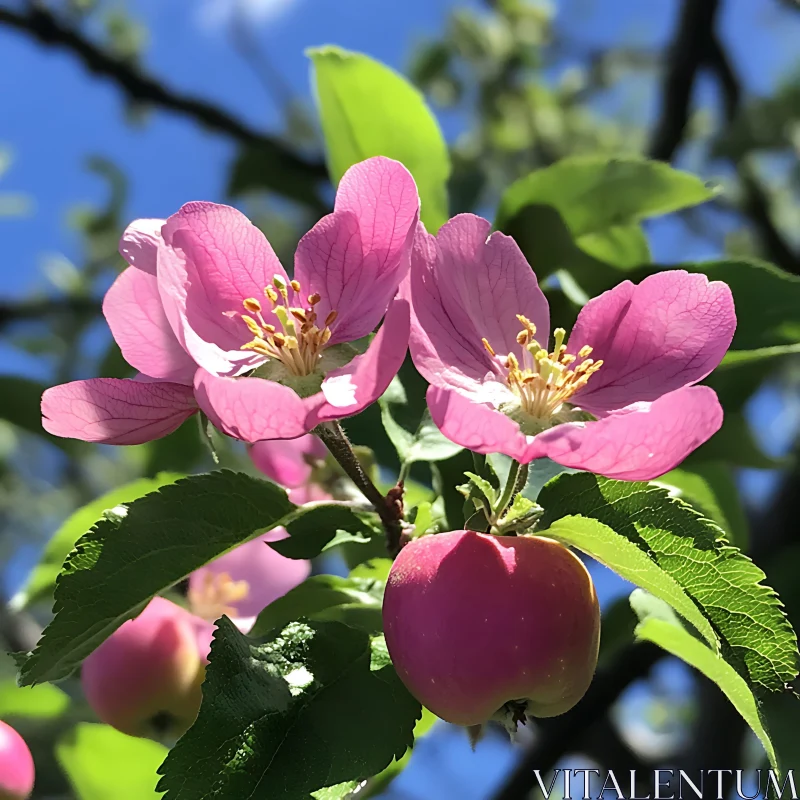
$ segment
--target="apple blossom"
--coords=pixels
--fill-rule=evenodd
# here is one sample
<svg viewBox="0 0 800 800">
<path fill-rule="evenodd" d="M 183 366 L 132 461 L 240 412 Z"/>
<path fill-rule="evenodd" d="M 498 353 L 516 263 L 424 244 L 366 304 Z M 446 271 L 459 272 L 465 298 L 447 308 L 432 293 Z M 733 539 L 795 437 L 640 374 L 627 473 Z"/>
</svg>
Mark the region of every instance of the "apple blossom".
<svg viewBox="0 0 800 800">
<path fill-rule="evenodd" d="M 318 222 L 298 244 L 293 280 L 289 278 L 263 234 L 236 209 L 212 203 L 190 202 L 165 221 L 141 220 L 128 227 L 119 249 L 130 264 L 107 293 L 103 311 L 126 360 L 142 374 L 134 380 L 100 379 L 78 381 L 48 389 L 42 397 L 43 427 L 55 435 L 111 444 L 136 444 L 167 435 L 200 407 L 221 431 L 248 442 L 297 438 L 323 422 L 354 415 L 381 396 L 400 366 L 407 350 L 409 319 L 408 301 L 394 297 L 408 269 L 410 248 L 419 214 L 419 197 L 411 174 L 399 162 L 376 156 L 350 168 L 340 182 L 333 212 Z M 364 353 L 351 344 L 369 335 L 383 318 L 383 325 Z"/>
<path fill-rule="evenodd" d="M 402 292 L 412 303 L 411 355 L 418 369 L 430 384 L 426 399 L 433 419 L 444 435 L 456 443 L 480 453 L 502 452 L 522 463 L 546 456 L 562 465 L 626 480 L 648 480 L 666 473 L 719 429 L 723 413 L 713 389 L 693 385 L 708 375 L 722 359 L 732 339 L 736 322 L 731 291 L 725 284 L 676 269 L 649 276 L 636 286 L 628 280 L 588 302 L 582 309 L 568 341 L 564 330 L 556 327 L 549 347 L 549 308 L 535 276 L 514 240 L 498 231 L 490 235 L 490 222 L 469 213 L 451 219 L 432 237 L 420 223 L 413 250 L 411 272 Z"/>
<path fill-rule="evenodd" d="M 416 538 L 401 551 L 393 565 L 386 586 L 383 609 L 386 644 L 398 674 L 416 699 L 444 720 L 469 727 L 495 718 L 513 729 L 526 714 L 543 718 L 565 713 L 581 699 L 592 680 L 598 657 L 600 622 L 599 606 L 592 581 L 582 562 L 565 546 L 545 537 L 501 537 L 466 531 L 455 531 Z"/>
<path fill-rule="evenodd" d="M 35 774 L 34 762 L 30 751 L 26 743 L 17 731 L 5 722 L 0 721 L 0 800 L 25 800 L 30 796 L 33 789 Z"/>
</svg>

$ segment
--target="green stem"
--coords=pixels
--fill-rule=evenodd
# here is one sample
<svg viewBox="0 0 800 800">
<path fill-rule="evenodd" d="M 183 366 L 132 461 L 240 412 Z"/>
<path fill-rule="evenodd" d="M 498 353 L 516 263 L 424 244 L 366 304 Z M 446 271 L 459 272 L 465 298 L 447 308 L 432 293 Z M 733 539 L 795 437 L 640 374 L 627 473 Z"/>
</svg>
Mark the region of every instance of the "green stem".
<svg viewBox="0 0 800 800">
<path fill-rule="evenodd" d="M 398 553 L 402 544 L 402 497 L 387 497 L 383 495 L 363 468 L 339 422 L 334 421 L 320 424 L 313 431 L 323 442 L 347 475 L 372 505 L 380 517 L 386 533 L 387 548 L 392 557 Z"/>
<path fill-rule="evenodd" d="M 516 492 L 519 491 L 518 486 L 523 469 L 521 464 L 517 460 L 512 460 L 506 482 L 501 496 L 493 512 L 495 519 L 499 519 L 511 501 Z M 522 480 L 527 480 L 527 464 L 524 470 L 525 476 Z"/>
</svg>

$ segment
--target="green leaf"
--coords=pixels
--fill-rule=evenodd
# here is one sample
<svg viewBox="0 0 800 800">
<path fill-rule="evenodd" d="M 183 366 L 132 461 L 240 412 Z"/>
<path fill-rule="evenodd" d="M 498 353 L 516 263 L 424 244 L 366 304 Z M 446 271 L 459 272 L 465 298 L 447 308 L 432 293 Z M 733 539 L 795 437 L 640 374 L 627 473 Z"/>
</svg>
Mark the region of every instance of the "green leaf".
<svg viewBox="0 0 800 800">
<path fill-rule="evenodd" d="M 666 214 L 711 200 L 716 194 L 697 177 L 674 169 L 665 163 L 634 157 L 579 156 L 565 159 L 518 180 L 507 189 L 501 201 L 496 226 L 502 229 L 505 223 L 525 206 L 536 204 L 551 206 L 559 212 L 574 236 L 579 237 L 605 232 L 617 226 L 627 226 L 647 218 Z"/>
<path fill-rule="evenodd" d="M 166 485 L 177 481 L 181 476 L 177 474 L 163 473 L 151 479 L 141 479 L 112 490 L 74 512 L 63 524 L 50 539 L 40 561 L 11 602 L 14 607 L 19 608 L 51 596 L 59 573 L 67 557 L 80 537 L 84 534 L 102 517 L 104 512 L 137 499 Z"/>
<path fill-rule="evenodd" d="M 57 742 L 55 749 L 57 760 L 66 774 L 79 800 L 139 800 L 162 797 L 156 789 L 158 767 L 167 754 L 167 748 L 151 740 L 127 736 L 106 725 L 81 723 Z"/>
<path fill-rule="evenodd" d="M 493 507 L 498 499 L 498 493 L 494 486 L 486 479 L 472 472 L 467 471 L 463 474 L 469 478 L 471 482 L 486 499 L 489 505 Z"/>
<path fill-rule="evenodd" d="M 343 578 L 331 575 L 320 575 L 309 578 L 282 597 L 274 601 L 261 612 L 249 634 L 250 638 L 258 638 L 277 628 L 282 628 L 294 620 L 301 618 L 338 620 L 358 627 L 364 627 L 358 620 L 372 622 L 365 628 L 371 632 L 379 632 L 382 627 L 380 623 L 383 582 L 375 579 L 363 578 Z"/>
<path fill-rule="evenodd" d="M 715 195 L 699 178 L 676 170 L 664 163 L 632 157 L 579 156 L 564 159 L 548 167 L 535 171 L 513 183 L 503 195 L 495 224 L 497 228 L 513 236 L 541 278 L 561 268 L 569 271 L 588 294 L 595 295 L 615 284 L 614 268 L 628 270 L 649 262 L 649 248 L 639 223 L 643 219 L 664 214 L 709 200 Z"/>
<path fill-rule="evenodd" d="M 577 514 L 595 519 L 637 545 L 650 559 L 675 580 L 703 611 L 722 638 L 722 654 L 755 688 L 779 691 L 798 674 L 797 639 L 783 612 L 781 602 L 773 590 L 761 582 L 766 578 L 761 569 L 725 540 L 720 529 L 679 499 L 670 497 L 666 489 L 653 484 L 615 481 L 586 473 L 561 475 L 546 485 L 538 498 L 545 511 L 542 528 L 563 517 Z"/>
<path fill-rule="evenodd" d="M 636 639 L 651 642 L 692 666 L 718 685 L 759 739 L 765 750 L 774 769 L 779 769 L 775 751 L 762 718 L 758 702 L 747 683 L 730 664 L 687 631 L 670 609 L 661 602 L 637 589 L 630 597 L 631 605 L 640 620 L 635 630 Z"/>
<path fill-rule="evenodd" d="M 377 515 L 369 512 L 361 512 L 339 503 L 325 503 L 306 507 L 304 512 L 286 526 L 290 538 L 268 543 L 274 549 L 285 557 L 295 559 L 311 559 L 316 557 L 322 552 L 335 545 L 350 541 L 365 543 L 384 534 Z"/>
<path fill-rule="evenodd" d="M 39 643 L 22 667 L 20 675 L 22 686 L 65 677 L 120 625 L 140 612 L 151 598 L 216 557 L 263 532 L 305 513 L 289 502 L 285 490 L 273 484 L 239 473 L 222 471 L 186 478 L 132 502 L 124 515 L 101 520 L 76 544 L 56 582 L 54 616 Z"/>
<path fill-rule="evenodd" d="M 667 603 L 693 625 L 709 644 L 716 649 L 719 645 L 715 631 L 710 623 L 677 581 L 666 572 L 635 543 L 595 519 L 579 516 L 565 516 L 553 522 L 551 526 L 541 531 L 542 535 L 552 538 L 575 547 L 611 569 L 624 578 L 647 590 Z"/>
<path fill-rule="evenodd" d="M 731 543 L 743 550 L 747 550 L 749 535 L 747 519 L 731 469 L 727 463 L 710 461 L 685 465 L 679 469 L 673 470 L 660 478 L 655 482 L 667 487 L 672 495 L 685 500 L 704 516 L 717 524 L 726 534 Z"/>
<path fill-rule="evenodd" d="M 399 460 L 406 465 L 419 461 L 440 461 L 448 459 L 460 452 L 464 448 L 453 443 L 442 434 L 432 420 L 429 412 L 426 408 L 415 430 L 408 430 L 395 420 L 391 410 L 392 405 L 404 405 L 406 401 L 405 392 L 396 377 L 390 385 L 391 391 L 387 391 L 379 400 L 382 421 L 386 432 L 397 452 Z"/>
<path fill-rule="evenodd" d="M 372 156 L 382 155 L 401 161 L 415 177 L 421 200 L 421 217 L 429 231 L 435 233 L 448 217 L 447 182 L 450 172 L 450 161 L 447 147 L 438 124 L 420 92 L 403 77 L 383 64 L 364 55 L 333 47 L 309 49 L 308 53 L 312 61 L 317 103 L 326 145 L 328 165 L 334 184 L 338 182 L 349 167 Z"/>
<path fill-rule="evenodd" d="M 413 730 L 422 709 L 402 685 L 390 662 L 381 636 L 371 640 L 366 632 L 334 621 L 295 621 L 257 641 L 243 635 L 223 616 L 215 633 L 204 690 L 204 701 L 197 721 L 172 750 L 162 767 L 159 788 L 166 791 L 165 800 L 197 800 L 202 797 L 279 797 L 283 800 L 308 800 L 309 795 L 331 785 L 363 780 L 383 770 L 412 744 Z"/>
<path fill-rule="evenodd" d="M 59 688 L 48 684 L 32 687 L 19 687 L 14 679 L 0 681 L 0 719 L 6 720 L 10 717 L 19 717 L 45 719 L 58 717 L 65 712 L 70 704 L 70 697 Z"/>
<path fill-rule="evenodd" d="M 679 266 L 692 272 L 705 274 L 709 279 L 723 281 L 731 288 L 737 315 L 737 325 L 730 351 L 721 368 L 747 363 L 757 356 L 748 357 L 741 351 L 761 351 L 757 357 L 762 358 L 774 357 L 784 352 L 797 352 L 797 346 L 800 341 L 800 278 L 765 262 L 754 260 L 721 260 Z"/>
</svg>

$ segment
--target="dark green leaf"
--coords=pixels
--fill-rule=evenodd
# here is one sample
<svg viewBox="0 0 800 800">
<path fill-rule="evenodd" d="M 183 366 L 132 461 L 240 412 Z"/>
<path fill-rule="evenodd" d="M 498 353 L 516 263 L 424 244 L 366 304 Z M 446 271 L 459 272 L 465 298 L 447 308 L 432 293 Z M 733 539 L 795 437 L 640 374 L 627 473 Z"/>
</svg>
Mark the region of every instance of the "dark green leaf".
<svg viewBox="0 0 800 800">
<path fill-rule="evenodd" d="M 393 158 L 403 163 L 415 177 L 421 200 L 421 217 L 430 232 L 435 232 L 448 218 L 446 183 L 451 170 L 448 150 L 436 120 L 426 104 L 422 94 L 403 77 L 383 64 L 364 55 L 333 47 L 325 47 L 308 50 L 313 66 L 316 94 L 326 146 L 329 170 L 335 184 L 349 167 L 369 157 L 381 155 Z"/>
<path fill-rule="evenodd" d="M 729 541 L 740 549 L 747 551 L 749 537 L 748 524 L 731 468 L 726 463 L 709 461 L 689 464 L 668 473 L 657 481 L 672 490 L 672 494 L 685 500 L 704 516 L 713 521 L 725 532 Z"/>
<path fill-rule="evenodd" d="M 562 517 L 578 514 L 595 519 L 633 542 L 690 595 L 721 636 L 724 656 L 754 687 L 780 691 L 798 672 L 797 640 L 775 592 L 763 583 L 764 573 L 744 555 L 725 541 L 720 529 L 680 500 L 670 497 L 666 489 L 653 484 L 615 481 L 586 473 L 561 475 L 546 485 L 539 496 L 539 502 L 545 509 L 543 529 Z"/>
<path fill-rule="evenodd" d="M 56 582 L 54 616 L 38 645 L 22 667 L 20 678 L 23 685 L 64 678 L 91 652 L 125 621 L 140 612 L 151 598 L 216 557 L 257 534 L 290 521 L 293 514 L 304 513 L 288 501 L 285 490 L 275 485 L 240 473 L 222 471 L 186 478 L 132 502 L 124 515 L 99 521 L 75 546 Z"/>
<path fill-rule="evenodd" d="M 380 621 L 383 581 L 363 578 L 343 578 L 331 575 L 320 575 L 311 577 L 282 597 L 274 601 L 260 613 L 249 635 L 253 638 L 257 638 L 276 628 L 281 628 L 298 618 L 329 619 L 336 620 L 359 627 L 358 621 L 371 617 L 373 623 L 366 630 L 378 633 L 381 629 Z"/>
<path fill-rule="evenodd" d="M 228 619 L 223 617 L 215 634 L 204 690 L 204 701 L 197 721 L 170 753 L 161 769 L 160 789 L 166 791 L 165 800 L 198 800 L 210 796 L 240 800 L 247 797 L 279 797 L 283 800 L 303 800 L 327 786 L 363 780 L 383 770 L 412 744 L 412 731 L 422 709 L 402 685 L 390 663 L 382 638 L 371 639 L 367 633 L 335 621 L 296 621 L 258 641 L 243 636 Z"/>
<path fill-rule="evenodd" d="M 312 559 L 334 544 L 334 540 L 339 537 L 335 544 L 355 541 L 365 543 L 378 536 L 382 536 L 382 530 L 376 514 L 358 511 L 341 503 L 325 503 L 307 507 L 304 513 L 289 523 L 286 527 L 291 537 L 270 543 L 271 547 L 287 558 L 300 559 Z"/>
</svg>

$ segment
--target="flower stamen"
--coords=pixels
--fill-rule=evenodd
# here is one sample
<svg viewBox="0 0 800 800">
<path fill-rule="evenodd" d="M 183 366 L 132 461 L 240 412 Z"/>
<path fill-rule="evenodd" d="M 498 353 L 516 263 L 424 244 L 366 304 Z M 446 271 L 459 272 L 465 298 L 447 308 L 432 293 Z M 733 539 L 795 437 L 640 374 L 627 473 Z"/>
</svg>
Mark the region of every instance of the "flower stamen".
<svg viewBox="0 0 800 800">
<path fill-rule="evenodd" d="M 254 339 L 241 346 L 243 350 L 251 350 L 269 358 L 279 360 L 291 374 L 298 376 L 310 375 L 316 367 L 322 351 L 332 336 L 330 328 L 338 315 L 334 309 L 329 312 L 321 328 L 317 324 L 317 313 L 315 308 L 321 301 L 321 295 L 315 292 L 307 295 L 307 307 L 302 306 L 302 287 L 299 281 L 293 280 L 288 283 L 277 274 L 264 290 L 265 297 L 269 300 L 271 307 L 270 312 L 263 312 L 261 303 L 256 298 L 248 298 L 243 301 L 243 309 L 249 313 L 240 315 Z M 262 313 L 272 313 L 277 320 L 277 325 L 267 323 Z M 290 291 L 294 293 L 291 302 L 297 305 L 289 306 Z"/>
<path fill-rule="evenodd" d="M 196 615 L 210 622 L 214 622 L 223 615 L 234 617 L 239 616 L 236 604 L 247 598 L 251 587 L 246 580 L 235 581 L 226 573 L 214 574 L 207 570 L 202 574 L 201 585 L 190 587 L 188 594 L 188 599 L 192 612 Z"/>
<path fill-rule="evenodd" d="M 522 361 L 512 352 L 500 360 L 507 371 L 507 385 L 519 399 L 521 410 L 526 414 L 538 420 L 545 421 L 558 414 L 575 393 L 586 385 L 591 376 L 602 367 L 603 361 L 589 358 L 594 349 L 588 345 L 583 346 L 576 355 L 567 353 L 566 332 L 562 327 L 553 331 L 553 348 L 550 353 L 535 340 L 536 325 L 523 315 L 516 315 L 523 328 L 515 339 L 523 350 Z M 495 350 L 484 337 L 483 345 L 492 357 L 497 357 Z M 572 366 L 578 359 L 582 360 L 576 367 Z"/>
</svg>

